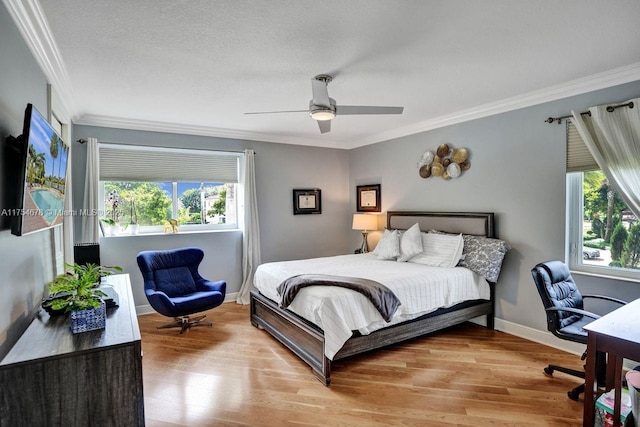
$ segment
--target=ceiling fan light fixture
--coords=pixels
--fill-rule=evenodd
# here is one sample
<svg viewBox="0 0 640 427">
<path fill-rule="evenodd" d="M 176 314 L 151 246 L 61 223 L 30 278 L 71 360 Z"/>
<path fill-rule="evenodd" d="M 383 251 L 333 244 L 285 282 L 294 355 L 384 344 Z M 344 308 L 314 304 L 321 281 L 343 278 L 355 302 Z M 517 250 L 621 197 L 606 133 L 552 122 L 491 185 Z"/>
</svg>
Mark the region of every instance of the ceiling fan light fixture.
<svg viewBox="0 0 640 427">
<path fill-rule="evenodd" d="M 311 110 L 310 115 L 313 119 L 321 121 L 325 121 L 333 119 L 335 116 L 335 112 L 330 109 L 319 109 L 315 110 Z"/>
<path fill-rule="evenodd" d="M 327 87 L 328 83 L 332 81 L 332 76 L 322 74 L 316 76 L 311 79 L 312 87 L 312 98 L 309 102 L 309 106 L 308 113 L 311 118 L 317 121 L 321 134 L 327 133 L 331 131 L 331 121 L 337 115 L 393 114 L 402 114 L 404 107 L 398 107 L 344 105 L 338 106 L 333 98 L 329 97 Z M 295 110 L 291 111 L 278 111 L 247 113 L 244 114 L 289 113 L 298 112 L 302 112 L 307 110 Z"/>
</svg>

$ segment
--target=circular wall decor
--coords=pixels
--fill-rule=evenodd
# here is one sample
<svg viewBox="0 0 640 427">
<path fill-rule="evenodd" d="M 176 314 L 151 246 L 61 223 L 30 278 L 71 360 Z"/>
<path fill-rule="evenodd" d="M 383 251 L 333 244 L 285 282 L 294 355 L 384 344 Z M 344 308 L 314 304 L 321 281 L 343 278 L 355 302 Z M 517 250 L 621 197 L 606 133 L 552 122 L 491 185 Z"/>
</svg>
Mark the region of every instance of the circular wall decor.
<svg viewBox="0 0 640 427">
<path fill-rule="evenodd" d="M 453 149 L 447 144 L 442 144 L 437 147 L 435 153 L 429 149 L 423 153 L 418 165 L 419 175 L 425 179 L 434 176 L 439 176 L 446 180 L 457 178 L 461 176 L 463 172 L 470 168 L 470 163 L 468 159 L 469 155 L 468 150 L 464 148 Z"/>
</svg>

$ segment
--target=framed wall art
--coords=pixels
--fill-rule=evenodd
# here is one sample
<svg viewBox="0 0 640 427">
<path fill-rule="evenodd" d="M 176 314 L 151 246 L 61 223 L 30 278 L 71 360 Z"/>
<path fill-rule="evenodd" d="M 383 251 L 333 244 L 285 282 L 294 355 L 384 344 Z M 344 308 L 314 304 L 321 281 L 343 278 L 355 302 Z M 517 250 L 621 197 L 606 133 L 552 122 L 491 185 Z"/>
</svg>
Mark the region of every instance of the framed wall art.
<svg viewBox="0 0 640 427">
<path fill-rule="evenodd" d="M 293 215 L 304 214 L 321 214 L 321 189 L 293 189 Z"/>
<path fill-rule="evenodd" d="M 357 212 L 381 212 L 381 184 L 373 184 L 371 185 L 367 185 L 357 186 Z"/>
</svg>

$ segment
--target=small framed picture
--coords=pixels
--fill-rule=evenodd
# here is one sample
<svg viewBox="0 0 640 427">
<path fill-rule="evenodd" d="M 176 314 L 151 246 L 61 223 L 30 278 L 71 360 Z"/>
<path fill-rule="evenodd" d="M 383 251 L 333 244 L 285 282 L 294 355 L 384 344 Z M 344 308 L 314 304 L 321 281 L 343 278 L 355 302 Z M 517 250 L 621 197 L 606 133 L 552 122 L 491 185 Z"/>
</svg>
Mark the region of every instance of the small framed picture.
<svg viewBox="0 0 640 427">
<path fill-rule="evenodd" d="M 375 184 L 369 185 L 357 186 L 357 212 L 381 212 L 381 184 Z"/>
<path fill-rule="evenodd" d="M 293 189 L 293 215 L 304 214 L 321 214 L 321 189 Z"/>
</svg>

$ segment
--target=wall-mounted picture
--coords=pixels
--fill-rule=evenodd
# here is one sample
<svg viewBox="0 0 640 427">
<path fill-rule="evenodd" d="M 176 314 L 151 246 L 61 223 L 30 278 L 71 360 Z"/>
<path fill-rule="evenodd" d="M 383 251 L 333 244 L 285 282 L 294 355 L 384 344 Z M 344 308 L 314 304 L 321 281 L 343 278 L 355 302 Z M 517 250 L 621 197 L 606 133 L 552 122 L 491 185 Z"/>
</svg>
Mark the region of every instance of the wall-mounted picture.
<svg viewBox="0 0 640 427">
<path fill-rule="evenodd" d="M 293 211 L 294 215 L 303 214 L 321 214 L 321 189 L 293 189 Z"/>
<path fill-rule="evenodd" d="M 381 184 L 373 184 L 369 185 L 357 186 L 357 212 L 381 212 Z"/>
</svg>

